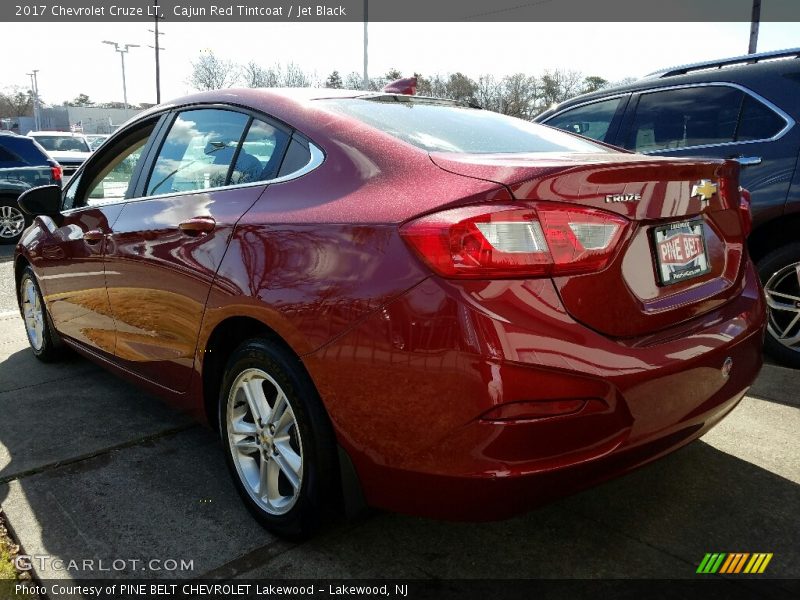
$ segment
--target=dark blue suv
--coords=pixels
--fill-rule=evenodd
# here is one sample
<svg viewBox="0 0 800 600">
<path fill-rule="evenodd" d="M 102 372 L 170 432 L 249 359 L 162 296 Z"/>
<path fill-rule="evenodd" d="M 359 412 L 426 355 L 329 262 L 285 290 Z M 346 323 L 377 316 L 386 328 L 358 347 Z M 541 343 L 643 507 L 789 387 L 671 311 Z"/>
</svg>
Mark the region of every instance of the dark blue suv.
<svg viewBox="0 0 800 600">
<path fill-rule="evenodd" d="M 10 133 L 0 132 L 0 244 L 8 244 L 15 243 L 30 222 L 28 216 L 18 207 L 17 198 L 28 189 L 42 185 L 61 184 L 62 170 L 58 163 L 50 158 L 42 147 L 31 138 Z"/>
<path fill-rule="evenodd" d="M 798 166 L 800 141 L 800 48 L 745 56 L 673 68 L 654 73 L 626 86 L 606 89 L 571 99 L 538 116 L 535 121 L 641 153 L 665 156 L 709 157 L 737 159 L 742 165 L 741 184 L 752 193 L 753 230 L 748 243 L 750 254 L 756 262 L 764 286 L 769 308 L 768 334 L 765 347 L 769 354 L 786 365 L 800 367 L 800 170 Z"/>
</svg>

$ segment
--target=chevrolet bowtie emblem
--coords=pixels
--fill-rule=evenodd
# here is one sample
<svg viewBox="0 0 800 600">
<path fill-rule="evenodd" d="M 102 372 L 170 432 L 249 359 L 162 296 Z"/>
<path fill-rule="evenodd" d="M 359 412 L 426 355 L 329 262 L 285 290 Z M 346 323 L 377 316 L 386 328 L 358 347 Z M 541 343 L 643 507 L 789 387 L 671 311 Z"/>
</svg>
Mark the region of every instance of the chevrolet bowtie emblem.
<svg viewBox="0 0 800 600">
<path fill-rule="evenodd" d="M 708 202 L 717 191 L 718 186 L 710 180 L 704 179 L 692 186 L 691 197 L 699 196 L 701 202 Z"/>
</svg>

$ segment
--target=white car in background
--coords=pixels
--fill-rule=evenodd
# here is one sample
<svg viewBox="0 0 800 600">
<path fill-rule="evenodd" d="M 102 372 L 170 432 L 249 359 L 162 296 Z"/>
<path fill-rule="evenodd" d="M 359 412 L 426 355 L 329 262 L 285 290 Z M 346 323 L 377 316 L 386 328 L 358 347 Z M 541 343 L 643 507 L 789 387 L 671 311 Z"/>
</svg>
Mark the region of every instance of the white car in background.
<svg viewBox="0 0 800 600">
<path fill-rule="evenodd" d="M 92 148 L 84 134 L 60 131 L 33 131 L 28 133 L 28 137 L 35 139 L 47 152 L 50 156 L 62 166 L 65 180 L 72 176 L 75 172 L 92 153 Z"/>
</svg>

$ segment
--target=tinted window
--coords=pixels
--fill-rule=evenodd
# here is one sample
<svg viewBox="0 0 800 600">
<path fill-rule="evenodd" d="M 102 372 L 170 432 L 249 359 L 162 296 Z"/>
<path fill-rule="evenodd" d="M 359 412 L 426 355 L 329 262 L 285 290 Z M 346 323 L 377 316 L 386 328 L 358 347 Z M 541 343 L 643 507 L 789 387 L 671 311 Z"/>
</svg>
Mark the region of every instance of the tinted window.
<svg viewBox="0 0 800 600">
<path fill-rule="evenodd" d="M 602 141 L 604 140 L 611 122 L 623 98 L 615 98 L 578 107 L 559 114 L 546 122 L 547 125 Z"/>
<path fill-rule="evenodd" d="M 746 95 L 743 103 L 739 125 L 736 136 L 736 141 L 758 140 L 769 139 L 776 135 L 786 124 L 784 120 L 772 110 L 759 101 L 749 95 Z"/>
<path fill-rule="evenodd" d="M 240 184 L 261 181 L 274 178 L 279 166 L 285 150 L 288 137 L 286 133 L 269 124 L 259 120 L 253 120 L 237 157 L 229 184 Z"/>
<path fill-rule="evenodd" d="M 25 165 L 34 166 L 45 166 L 49 164 L 48 159 L 44 152 L 34 141 L 29 138 L 18 136 L 2 136 L 0 139 L 0 146 L 16 157 Z"/>
<path fill-rule="evenodd" d="M 24 165 L 19 156 L 0 146 L 0 168 L 7 168 L 16 167 Z"/>
<path fill-rule="evenodd" d="M 642 94 L 638 103 L 632 128 L 628 137 L 626 147 L 642 152 L 720 143 L 733 141 L 744 93 L 736 88 L 717 86 L 702 86 Z"/>
<path fill-rule="evenodd" d="M 609 152 L 606 148 L 546 127 L 489 111 L 464 107 L 452 104 L 411 97 L 383 96 L 377 98 L 320 100 L 332 110 L 348 115 L 425 150 L 464 153 L 569 152 Z"/>
<path fill-rule="evenodd" d="M 64 152 L 66 151 L 89 152 L 91 149 L 85 139 L 81 137 L 69 136 L 40 136 L 35 136 L 36 141 L 48 151 Z"/>
<path fill-rule="evenodd" d="M 161 148 L 147 186 L 147 195 L 184 192 L 227 185 L 229 171 L 249 118 L 241 113 L 215 109 L 199 109 L 180 113 L 173 123 Z"/>
<path fill-rule="evenodd" d="M 278 176 L 281 177 L 297 172 L 309 163 L 311 159 L 311 155 L 307 144 L 300 141 L 296 135 L 293 136 L 282 163 L 279 171 Z"/>
</svg>

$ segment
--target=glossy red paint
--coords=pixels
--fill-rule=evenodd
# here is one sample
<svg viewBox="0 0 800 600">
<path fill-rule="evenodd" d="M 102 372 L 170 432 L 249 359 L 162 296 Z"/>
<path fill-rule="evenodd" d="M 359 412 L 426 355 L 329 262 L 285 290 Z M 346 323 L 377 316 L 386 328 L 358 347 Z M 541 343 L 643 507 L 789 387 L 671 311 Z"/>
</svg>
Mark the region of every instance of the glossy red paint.
<svg viewBox="0 0 800 600">
<path fill-rule="evenodd" d="M 393 510 L 449 518 L 489 519 L 503 517 L 648 462 L 701 435 L 736 405 L 760 369 L 765 310 L 758 282 L 744 248 L 735 170 L 729 162 L 646 159 L 626 153 L 549 156 L 431 154 L 380 131 L 314 104 L 314 95 L 340 92 L 235 90 L 197 95 L 172 103 L 174 107 L 221 103 L 261 111 L 295 128 L 325 152 L 323 164 L 292 181 L 164 197 L 133 199 L 106 207 L 74 211 L 59 222 L 39 216 L 18 247 L 17 264 L 32 263 L 56 326 L 70 345 L 205 420 L 213 418 L 217 397 L 206 369 L 215 362 L 215 333 L 237 319 L 264 327 L 291 348 L 319 391 L 341 447 L 351 458 L 368 503 Z M 403 240 L 398 228 L 414 218 L 453 207 L 529 201 L 573 203 L 620 215 L 629 223 L 608 266 L 596 273 L 530 278 L 455 280 L 435 275 Z M 649 234 L 651 226 L 689 215 L 703 219 L 713 272 L 667 289 L 656 284 Z M 706 205 L 690 195 L 690 182 L 702 178 L 720 179 L 722 192 Z M 608 203 L 604 196 L 624 192 L 641 193 L 640 203 Z M 84 241 L 83 234 L 95 229 L 103 233 L 99 242 Z M 729 356 L 735 365 L 726 379 L 721 366 Z"/>
</svg>

